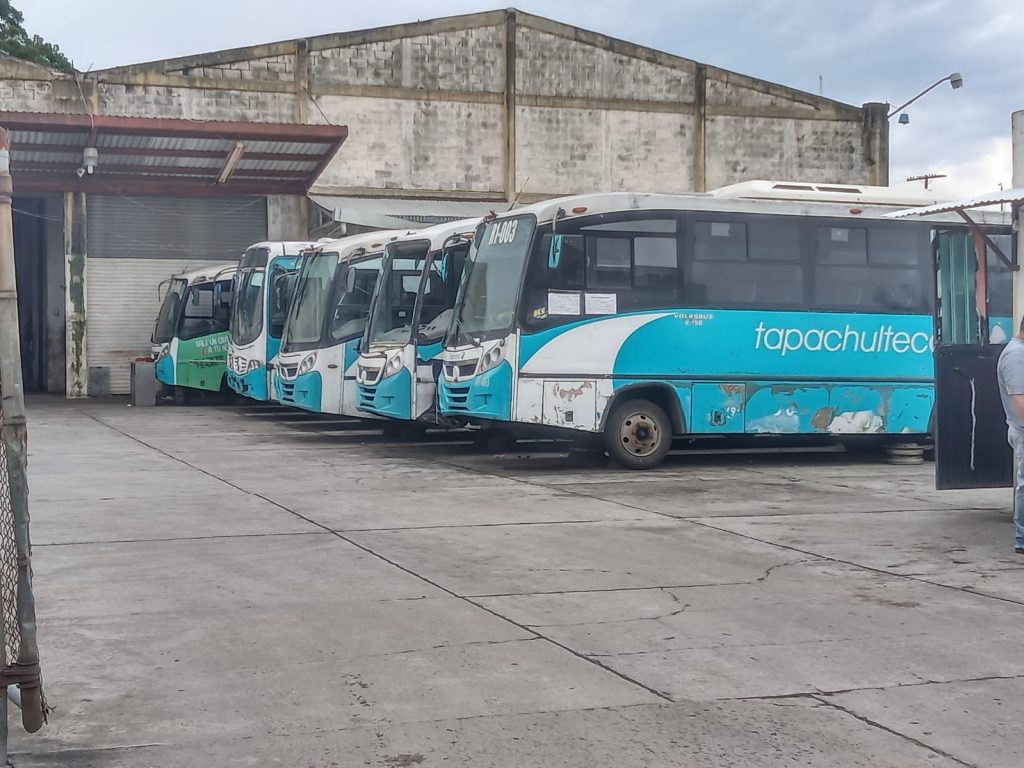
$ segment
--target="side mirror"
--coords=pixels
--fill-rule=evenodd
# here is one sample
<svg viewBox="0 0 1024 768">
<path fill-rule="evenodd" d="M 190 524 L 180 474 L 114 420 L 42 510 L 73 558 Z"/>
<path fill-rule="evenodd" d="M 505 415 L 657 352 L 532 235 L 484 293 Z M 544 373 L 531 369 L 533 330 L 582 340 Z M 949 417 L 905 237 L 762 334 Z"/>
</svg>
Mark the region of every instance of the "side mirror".
<svg viewBox="0 0 1024 768">
<path fill-rule="evenodd" d="M 581 235 L 567 235 L 553 234 L 550 241 L 548 256 L 548 268 L 552 270 L 558 270 L 563 260 L 563 255 L 571 257 L 570 263 L 574 263 L 577 257 L 585 253 L 585 238 Z"/>
<path fill-rule="evenodd" d="M 548 261 L 548 269 L 557 269 L 561 261 L 561 257 L 564 241 L 564 235 L 552 235 L 549 246 Z"/>
<path fill-rule="evenodd" d="M 347 271 L 346 276 L 345 293 L 350 294 L 355 290 L 356 274 L 356 270 L 350 267 Z"/>
</svg>

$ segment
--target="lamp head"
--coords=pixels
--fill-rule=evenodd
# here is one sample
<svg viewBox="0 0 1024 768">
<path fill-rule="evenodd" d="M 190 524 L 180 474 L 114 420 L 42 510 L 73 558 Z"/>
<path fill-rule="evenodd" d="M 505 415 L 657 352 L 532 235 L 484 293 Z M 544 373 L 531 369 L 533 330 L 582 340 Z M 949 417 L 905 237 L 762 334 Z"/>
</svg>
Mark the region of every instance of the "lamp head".
<svg viewBox="0 0 1024 768">
<path fill-rule="evenodd" d="M 963 78 L 959 72 L 954 72 L 949 76 L 950 84 L 953 89 L 960 89 L 963 85 Z"/>
<path fill-rule="evenodd" d="M 906 125 L 910 123 L 910 118 L 908 113 L 904 112 L 905 113 L 901 113 L 898 119 L 898 124 L 902 125 Z"/>
</svg>

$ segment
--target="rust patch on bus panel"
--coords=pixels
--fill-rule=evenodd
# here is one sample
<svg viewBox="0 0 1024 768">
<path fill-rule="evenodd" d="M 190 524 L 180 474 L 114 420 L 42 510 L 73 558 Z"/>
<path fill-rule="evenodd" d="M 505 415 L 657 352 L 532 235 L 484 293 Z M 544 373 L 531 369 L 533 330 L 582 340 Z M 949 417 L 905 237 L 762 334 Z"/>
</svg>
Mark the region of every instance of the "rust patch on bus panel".
<svg viewBox="0 0 1024 768">
<path fill-rule="evenodd" d="M 812 417 L 811 423 L 815 430 L 823 432 L 827 432 L 829 426 L 836 414 L 836 409 L 829 407 L 822 407 L 817 410 Z"/>
<path fill-rule="evenodd" d="M 577 397 L 581 396 L 585 391 L 592 388 L 592 382 L 585 382 L 578 387 L 568 388 L 564 388 L 557 383 L 552 386 L 552 393 L 558 398 L 570 402 Z"/>
</svg>

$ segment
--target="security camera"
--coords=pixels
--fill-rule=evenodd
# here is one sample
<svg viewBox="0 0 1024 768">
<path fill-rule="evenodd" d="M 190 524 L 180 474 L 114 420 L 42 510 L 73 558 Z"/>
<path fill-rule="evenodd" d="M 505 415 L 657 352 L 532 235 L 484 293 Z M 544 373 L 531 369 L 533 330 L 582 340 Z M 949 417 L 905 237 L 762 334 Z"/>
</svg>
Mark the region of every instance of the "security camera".
<svg viewBox="0 0 1024 768">
<path fill-rule="evenodd" d="M 83 151 L 83 163 L 86 173 L 92 175 L 99 160 L 98 150 L 94 147 L 86 147 Z"/>
</svg>

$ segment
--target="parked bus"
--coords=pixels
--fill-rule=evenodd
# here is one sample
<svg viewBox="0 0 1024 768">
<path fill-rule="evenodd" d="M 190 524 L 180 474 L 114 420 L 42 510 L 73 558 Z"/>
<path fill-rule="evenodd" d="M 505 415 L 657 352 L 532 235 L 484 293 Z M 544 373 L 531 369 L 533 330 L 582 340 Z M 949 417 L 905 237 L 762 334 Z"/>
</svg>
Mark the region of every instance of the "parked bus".
<svg viewBox="0 0 1024 768">
<path fill-rule="evenodd" d="M 725 194 L 680 196 L 600 194 L 549 201 L 493 217 L 480 226 L 463 276 L 453 322 L 445 340 L 439 401 L 443 415 L 488 423 L 519 423 L 601 434 L 607 452 L 623 466 L 640 469 L 657 465 L 669 450 L 673 435 L 812 434 L 921 437 L 930 431 L 933 400 L 933 325 L 934 269 L 930 223 L 882 219 L 887 211 L 928 202 L 900 200 L 890 189 L 876 191 L 887 205 L 870 205 L 872 187 L 843 198 L 841 186 L 829 187 L 842 201 L 741 199 Z"/>
<path fill-rule="evenodd" d="M 365 327 L 371 299 L 383 261 L 385 245 L 407 231 L 380 231 L 321 243 L 303 259 L 283 332 L 281 347 L 274 368 L 275 399 L 284 404 L 315 412 L 364 416 L 356 409 L 355 370 L 359 342 Z"/>
<path fill-rule="evenodd" d="M 157 381 L 180 402 L 185 402 L 192 390 L 218 392 L 224 389 L 229 338 L 229 325 L 236 265 L 229 263 L 178 274 L 162 284 L 167 286 L 151 339 Z"/>
<path fill-rule="evenodd" d="M 284 325 L 294 288 L 294 284 L 302 252 L 315 248 L 315 242 L 261 242 L 250 246 L 241 258 L 236 275 L 235 296 L 231 313 L 227 379 L 228 386 L 237 393 L 259 401 L 270 400 L 272 392 L 268 362 L 278 354 Z"/>
<path fill-rule="evenodd" d="M 442 341 L 449 326 L 461 275 L 479 218 L 433 226 L 396 240 L 387 246 L 383 269 L 372 300 L 368 324 L 362 340 L 357 368 L 358 409 L 366 413 L 426 425 L 443 424 L 453 426 L 452 421 L 441 418 L 436 405 Z"/>
</svg>

